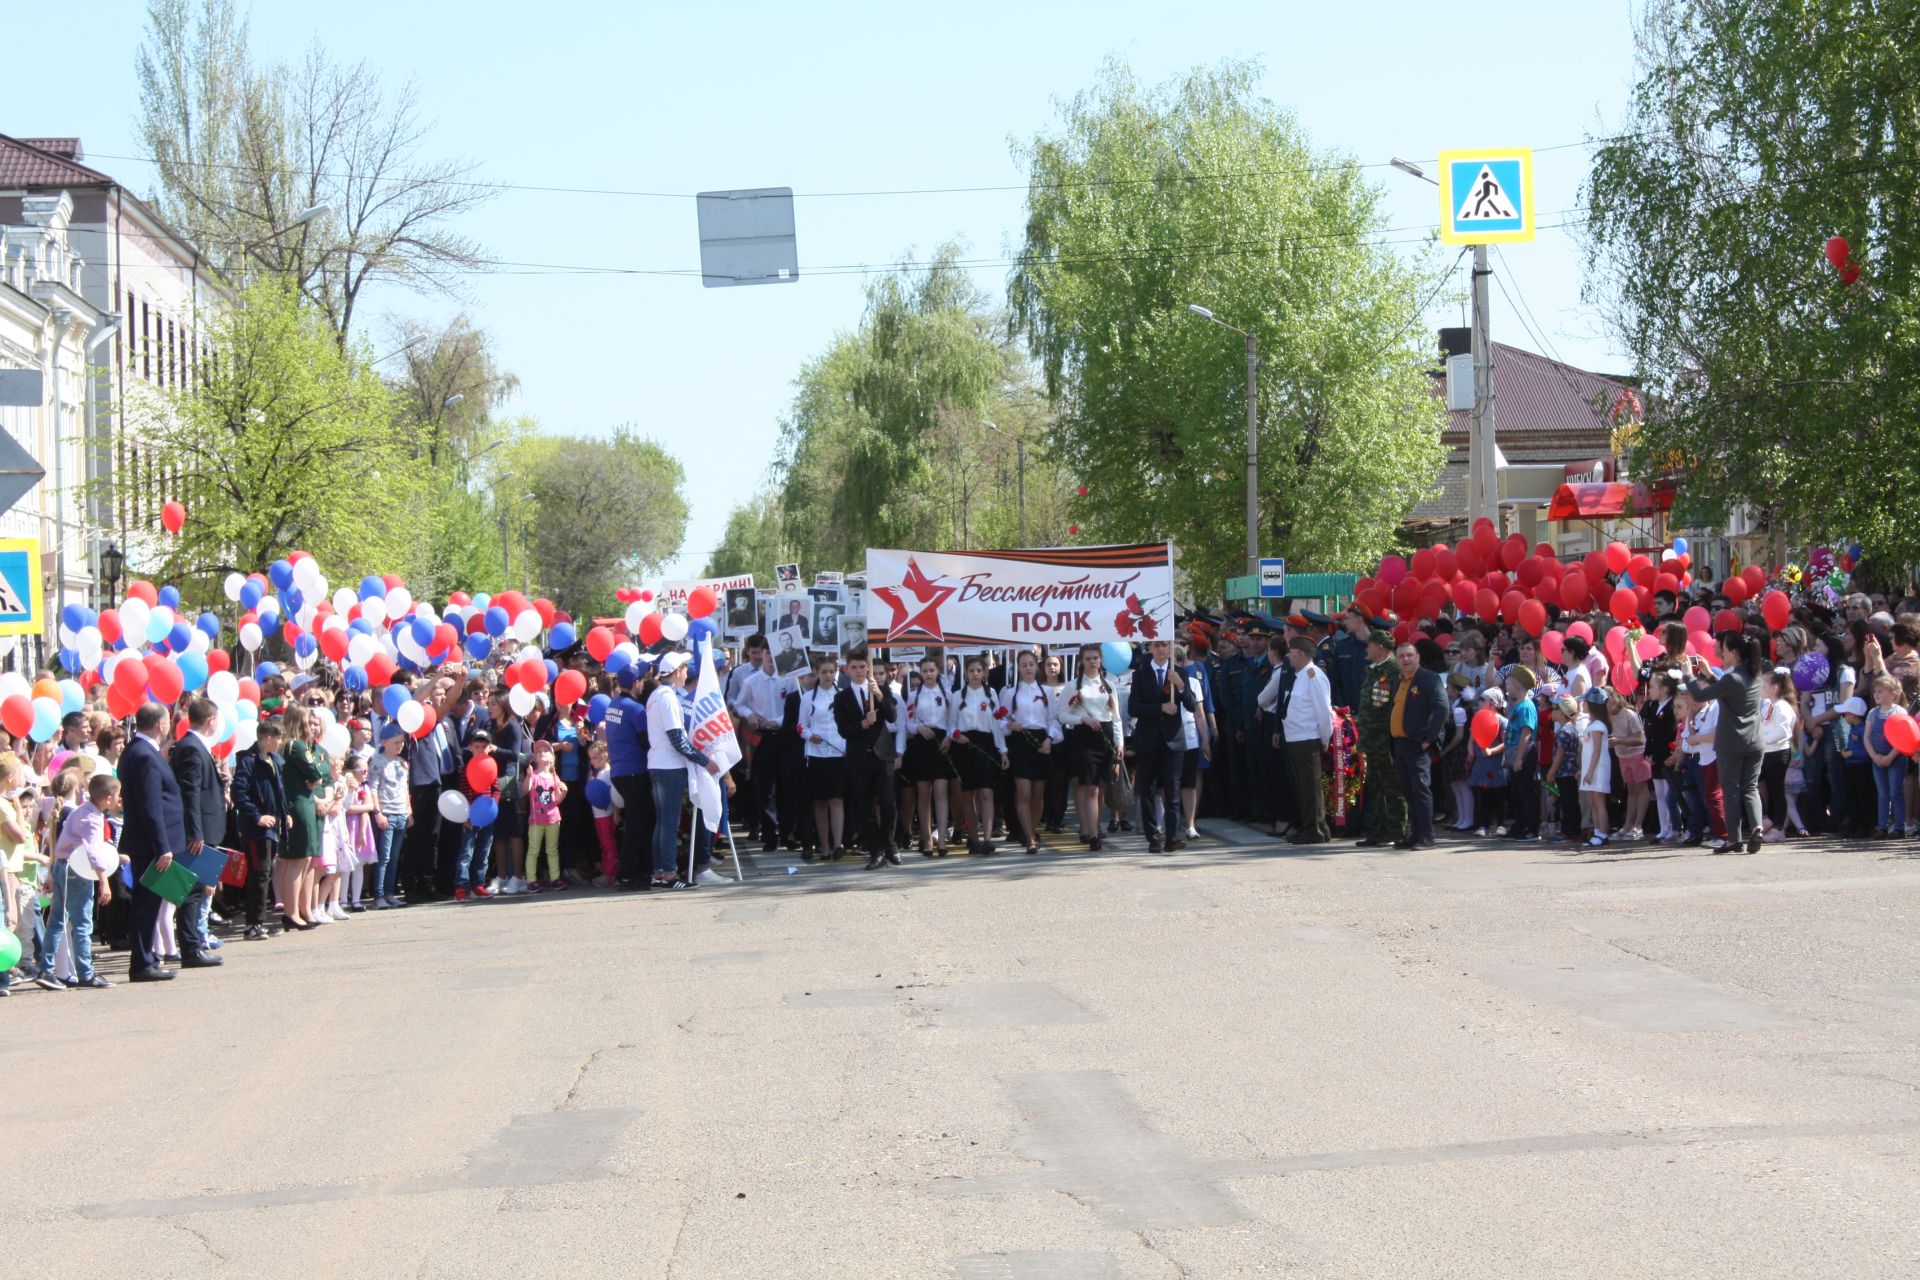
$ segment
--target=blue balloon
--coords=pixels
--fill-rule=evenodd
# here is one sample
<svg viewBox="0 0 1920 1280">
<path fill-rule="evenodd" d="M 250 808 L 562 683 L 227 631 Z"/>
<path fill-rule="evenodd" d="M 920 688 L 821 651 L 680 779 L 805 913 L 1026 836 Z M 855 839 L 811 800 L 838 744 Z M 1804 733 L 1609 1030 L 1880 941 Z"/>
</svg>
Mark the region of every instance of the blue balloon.
<svg viewBox="0 0 1920 1280">
<path fill-rule="evenodd" d="M 482 795 L 472 800 L 469 809 L 469 820 L 472 827 L 479 829 L 492 826 L 498 817 L 498 803 L 491 795 Z"/>
<path fill-rule="evenodd" d="M 289 588 L 284 591 L 286 612 L 291 615 L 298 615 L 304 607 L 305 601 L 303 593 L 297 588 Z"/>
<path fill-rule="evenodd" d="M 288 560 L 280 559 L 271 564 L 268 571 L 268 576 L 273 586 L 281 590 L 285 590 L 293 585 L 293 569 L 291 564 Z"/>
<path fill-rule="evenodd" d="M 543 661 L 547 672 L 547 679 L 549 688 L 557 680 L 560 670 L 558 664 L 549 657 Z"/>
<path fill-rule="evenodd" d="M 219 618 L 214 613 L 202 611 L 195 624 L 200 631 L 207 635 L 210 640 L 218 640 L 221 625 Z"/>
<path fill-rule="evenodd" d="M 1102 660 L 1106 672 L 1111 675 L 1125 674 L 1131 667 L 1133 654 L 1130 645 L 1117 641 L 1104 642 L 1101 648 Z"/>
<path fill-rule="evenodd" d="M 607 673 L 617 675 L 633 665 L 633 659 L 626 651 L 617 648 L 608 654 L 604 668 Z"/>
<path fill-rule="evenodd" d="M 377 597 L 384 598 L 386 589 L 383 579 L 376 575 L 367 575 L 359 585 L 358 598 L 363 601 Z"/>
<path fill-rule="evenodd" d="M 157 599 L 157 603 L 168 607 L 177 610 L 180 604 L 181 596 L 177 587 L 170 584 L 159 588 Z"/>
<path fill-rule="evenodd" d="M 60 651 L 59 659 L 62 669 L 71 672 L 79 672 L 83 668 L 78 652 L 71 649 L 64 649 Z M 72 707 L 63 707 L 63 714 L 73 710 L 80 710 L 83 704 Z"/>
<path fill-rule="evenodd" d="M 1672 543 L 1672 550 L 1676 556 L 1688 554 L 1689 546 L 1688 541 L 1683 537 L 1676 537 Z"/>
<path fill-rule="evenodd" d="M 302 634 L 295 643 L 295 652 L 298 657 L 308 657 L 317 651 L 317 644 L 312 635 Z"/>
<path fill-rule="evenodd" d="M 487 609 L 484 615 L 484 626 L 487 633 L 496 638 L 505 634 L 511 621 L 506 610 L 502 607 L 492 606 Z"/>
<path fill-rule="evenodd" d="M 265 593 L 259 580 L 251 577 L 244 581 L 241 589 L 239 602 L 243 609 L 249 611 L 258 606 Z"/>
<path fill-rule="evenodd" d="M 280 673 L 280 668 L 278 664 L 270 661 L 263 661 L 258 663 L 255 673 L 256 681 L 263 682 Z"/>
<path fill-rule="evenodd" d="M 343 670 L 341 677 L 343 686 L 352 692 L 357 693 L 365 691 L 369 684 L 368 677 L 364 669 L 360 666 L 350 665 Z"/>
<path fill-rule="evenodd" d="M 77 681 L 69 679 L 58 682 L 61 692 L 61 709 L 63 716 L 83 709 L 85 705 L 85 693 L 82 687 Z"/>
<path fill-rule="evenodd" d="M 606 779 L 594 778 L 586 783 L 585 796 L 590 806 L 599 809 L 610 809 L 612 802 L 612 788 Z"/>
<path fill-rule="evenodd" d="M 265 596 L 260 600 L 257 612 L 263 625 L 267 625 L 278 620 L 283 611 L 279 600 L 272 596 Z"/>
<path fill-rule="evenodd" d="M 471 601 L 471 609 L 476 612 L 484 613 L 491 600 L 490 594 L 482 592 L 473 594 Z"/>
<path fill-rule="evenodd" d="M 388 717 L 396 717 L 401 707 L 412 700 L 409 691 L 400 686 L 390 684 L 384 690 L 382 696 L 383 709 Z"/>
<path fill-rule="evenodd" d="M 58 709 L 47 704 L 50 700 L 35 700 L 35 721 L 29 735 L 36 742 L 50 742 L 58 732 L 61 717 Z"/>
<path fill-rule="evenodd" d="M 470 657 L 477 661 L 484 661 L 490 652 L 492 642 L 486 635 L 475 633 L 467 636 L 465 642 L 467 651 Z"/>
<path fill-rule="evenodd" d="M 156 608 L 148 617 L 144 638 L 148 643 L 157 644 L 168 638 L 172 625 L 165 615 L 160 614 Z"/>
<path fill-rule="evenodd" d="M 572 624 L 565 622 L 556 622 L 549 632 L 548 649 L 558 651 L 572 647 L 577 642 L 577 632 Z"/>
<path fill-rule="evenodd" d="M 190 646 L 193 630 L 185 621 L 176 621 L 168 633 L 167 640 L 170 647 L 176 651 L 184 651 Z"/>
<path fill-rule="evenodd" d="M 423 617 L 415 616 L 410 623 L 410 629 L 413 641 L 423 649 L 431 645 L 434 641 L 436 628 L 434 623 Z"/>
<path fill-rule="evenodd" d="M 205 683 L 209 674 L 208 662 L 203 654 L 187 651 L 180 654 L 177 661 L 183 675 L 183 687 L 188 692 L 196 691 Z"/>
<path fill-rule="evenodd" d="M 61 613 L 62 624 L 70 631 L 77 632 L 92 622 L 89 610 L 83 605 L 75 603 L 65 605 Z"/>
<path fill-rule="evenodd" d="M 709 620 L 702 618 L 693 620 L 689 623 L 686 641 L 688 648 L 697 650 L 698 642 L 703 639 L 711 640 L 715 634 L 715 628 Z"/>
<path fill-rule="evenodd" d="M 609 696 L 603 693 L 597 693 L 589 700 L 587 713 L 589 722 L 596 725 L 602 723 L 606 715 L 611 700 Z"/>
<path fill-rule="evenodd" d="M 348 631 L 361 634 L 373 635 L 375 631 L 373 623 L 362 617 L 353 619 L 348 625 Z"/>
</svg>

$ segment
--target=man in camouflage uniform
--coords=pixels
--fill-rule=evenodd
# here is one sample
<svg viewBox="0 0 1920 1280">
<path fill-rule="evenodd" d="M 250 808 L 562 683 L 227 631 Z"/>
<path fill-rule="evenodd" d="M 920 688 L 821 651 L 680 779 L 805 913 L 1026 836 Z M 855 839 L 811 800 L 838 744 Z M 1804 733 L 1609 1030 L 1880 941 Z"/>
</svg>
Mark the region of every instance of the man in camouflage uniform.
<svg viewBox="0 0 1920 1280">
<path fill-rule="evenodd" d="M 1364 837 L 1355 843 L 1359 848 L 1386 847 L 1408 838 L 1409 820 L 1405 800 L 1399 788 L 1391 752 L 1391 723 L 1393 699 L 1400 679 L 1392 634 L 1377 628 L 1369 633 L 1366 652 L 1369 662 L 1355 714 L 1360 747 L 1366 762 L 1365 796 L 1366 800 Z"/>
</svg>

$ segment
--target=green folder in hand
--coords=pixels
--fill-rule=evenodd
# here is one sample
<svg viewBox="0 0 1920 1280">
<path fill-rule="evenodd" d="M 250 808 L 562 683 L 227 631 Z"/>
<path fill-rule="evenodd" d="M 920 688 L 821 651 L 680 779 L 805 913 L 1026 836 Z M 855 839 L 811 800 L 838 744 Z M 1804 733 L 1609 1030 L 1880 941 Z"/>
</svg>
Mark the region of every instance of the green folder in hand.
<svg viewBox="0 0 1920 1280">
<path fill-rule="evenodd" d="M 177 906 L 183 905 L 187 899 L 199 886 L 199 881 L 191 870 L 177 858 L 162 872 L 155 861 L 140 877 L 140 884 Z"/>
</svg>

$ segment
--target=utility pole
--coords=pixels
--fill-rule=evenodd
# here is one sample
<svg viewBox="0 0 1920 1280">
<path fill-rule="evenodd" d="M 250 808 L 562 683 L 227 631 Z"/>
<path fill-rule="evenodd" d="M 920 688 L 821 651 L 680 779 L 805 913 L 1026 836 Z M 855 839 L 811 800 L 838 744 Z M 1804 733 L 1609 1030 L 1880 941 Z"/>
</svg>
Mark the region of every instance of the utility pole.
<svg viewBox="0 0 1920 1280">
<path fill-rule="evenodd" d="M 1474 401 L 1469 438 L 1468 514 L 1470 520 L 1485 516 L 1493 521 L 1496 531 L 1501 531 L 1495 440 L 1495 414 L 1489 322 L 1488 278 L 1490 274 L 1487 245 L 1480 244 L 1473 246 L 1471 341 L 1474 384 Z"/>
</svg>

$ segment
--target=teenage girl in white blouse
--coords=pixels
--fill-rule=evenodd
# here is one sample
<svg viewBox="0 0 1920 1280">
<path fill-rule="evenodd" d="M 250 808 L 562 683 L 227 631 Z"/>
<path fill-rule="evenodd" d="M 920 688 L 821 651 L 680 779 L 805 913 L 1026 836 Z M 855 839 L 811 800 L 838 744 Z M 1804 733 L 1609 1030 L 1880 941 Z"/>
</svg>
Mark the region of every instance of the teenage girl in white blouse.
<svg viewBox="0 0 1920 1280">
<path fill-rule="evenodd" d="M 1058 701 L 1055 715 L 1064 731 L 1075 784 L 1075 801 L 1082 839 L 1095 851 L 1102 847 L 1101 807 L 1102 789 L 1109 778 L 1117 773 L 1123 744 L 1117 690 L 1105 672 L 1099 645 L 1087 644 L 1080 650 L 1078 678 L 1067 686 L 1067 697 Z"/>
<path fill-rule="evenodd" d="M 813 804 L 815 837 L 821 859 L 834 859 L 842 856 L 845 782 L 845 742 L 833 714 L 837 661 L 831 653 L 815 656 L 813 688 L 801 690 L 797 728 L 804 742 L 806 786 Z"/>
<path fill-rule="evenodd" d="M 1031 650 L 1018 654 L 1015 678 L 1011 686 L 1001 691 L 1001 705 L 1006 714 L 1005 733 L 1012 777 L 1015 813 L 1025 840 L 1025 852 L 1032 856 L 1039 852 L 1037 817 L 1051 769 L 1054 745 L 1062 739 L 1062 731 L 1052 714 L 1053 695 L 1037 680 L 1038 662 Z"/>
<path fill-rule="evenodd" d="M 1008 759 L 1003 723 L 997 698 L 985 685 L 986 661 L 982 655 L 971 655 L 965 661 L 965 685 L 957 695 L 949 755 L 959 776 L 961 791 L 961 817 L 972 822 L 969 832 L 969 850 L 978 855 L 990 855 L 995 851 L 991 839 L 994 816 L 994 792 L 1000 771 L 1007 767 Z"/>
<path fill-rule="evenodd" d="M 948 824 L 948 780 L 952 773 L 947 740 L 954 709 L 954 696 L 942 684 L 940 659 L 928 655 L 919 663 L 920 681 L 909 697 L 903 697 L 899 714 L 905 719 L 905 745 L 900 772 L 913 783 L 919 822 L 919 850 L 922 856 L 945 856 Z"/>
</svg>

